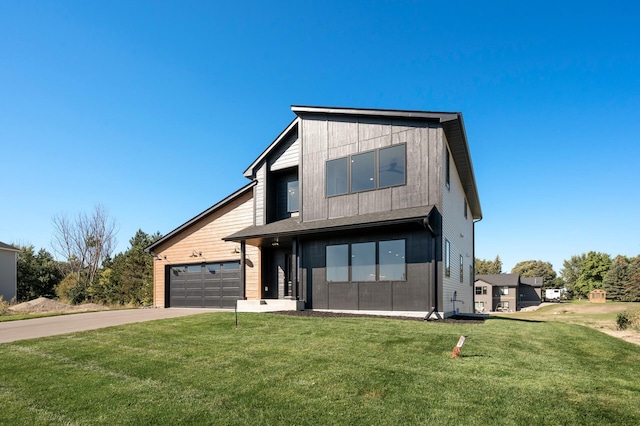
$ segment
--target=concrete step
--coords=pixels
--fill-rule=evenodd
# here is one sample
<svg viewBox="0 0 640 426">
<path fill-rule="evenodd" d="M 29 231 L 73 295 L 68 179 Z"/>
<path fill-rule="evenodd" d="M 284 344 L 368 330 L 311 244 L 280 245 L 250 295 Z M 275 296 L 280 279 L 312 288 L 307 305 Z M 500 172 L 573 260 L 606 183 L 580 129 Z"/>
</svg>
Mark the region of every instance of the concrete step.
<svg viewBox="0 0 640 426">
<path fill-rule="evenodd" d="M 293 311 L 304 310 L 304 302 L 302 301 L 285 299 L 264 299 L 260 300 L 237 300 L 237 308 L 238 312 L 265 312 L 288 311 Z"/>
</svg>

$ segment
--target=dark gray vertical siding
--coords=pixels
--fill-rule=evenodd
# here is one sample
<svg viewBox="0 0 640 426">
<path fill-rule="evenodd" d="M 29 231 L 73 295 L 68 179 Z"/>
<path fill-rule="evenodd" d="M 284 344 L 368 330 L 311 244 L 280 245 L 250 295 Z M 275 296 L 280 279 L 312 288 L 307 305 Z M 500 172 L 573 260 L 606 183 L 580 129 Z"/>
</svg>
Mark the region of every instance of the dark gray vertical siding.
<svg viewBox="0 0 640 426">
<path fill-rule="evenodd" d="M 324 115 L 304 116 L 302 121 L 301 156 L 304 167 L 301 173 L 301 184 L 304 188 L 302 207 L 302 221 L 309 221 L 365 214 L 421 206 L 432 205 L 441 206 L 440 177 L 441 168 L 440 164 L 442 129 L 439 123 L 428 123 L 423 121 L 349 117 L 341 118 L 332 117 L 330 122 Z M 400 143 L 406 144 L 406 185 L 360 193 L 343 195 L 327 198 L 325 194 L 325 162 L 329 160 Z"/>
<path fill-rule="evenodd" d="M 414 230 L 401 230 L 385 232 L 371 230 L 349 235 L 343 235 L 335 238 L 304 242 L 303 246 L 301 264 L 303 284 L 312 298 L 307 298 L 307 308 L 314 309 L 374 310 L 397 311 L 427 311 L 433 304 L 434 286 L 432 262 L 434 261 L 432 239 L 428 231 L 413 224 Z M 407 281 L 397 281 L 328 283 L 325 276 L 326 258 L 325 249 L 327 245 L 373 241 L 391 240 L 392 239 L 406 239 Z"/>
</svg>

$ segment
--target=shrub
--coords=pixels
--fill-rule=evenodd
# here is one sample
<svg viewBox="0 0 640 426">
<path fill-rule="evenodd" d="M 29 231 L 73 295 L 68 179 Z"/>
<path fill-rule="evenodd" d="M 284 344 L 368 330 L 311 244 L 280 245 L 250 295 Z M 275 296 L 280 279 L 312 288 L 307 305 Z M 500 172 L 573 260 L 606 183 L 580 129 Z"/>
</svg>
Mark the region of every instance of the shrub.
<svg viewBox="0 0 640 426">
<path fill-rule="evenodd" d="M 0 315 L 5 315 L 9 313 L 9 311 L 8 309 L 10 305 L 9 302 L 5 301 L 3 297 L 3 296 L 0 295 Z"/>
<path fill-rule="evenodd" d="M 640 310 L 637 310 L 630 315 L 630 323 L 629 325 L 635 329 L 635 330 L 640 331 Z"/>
<path fill-rule="evenodd" d="M 629 313 L 625 311 L 626 312 L 621 312 L 617 314 L 616 321 L 617 326 L 618 330 L 626 330 L 630 324 L 630 315 Z"/>
</svg>

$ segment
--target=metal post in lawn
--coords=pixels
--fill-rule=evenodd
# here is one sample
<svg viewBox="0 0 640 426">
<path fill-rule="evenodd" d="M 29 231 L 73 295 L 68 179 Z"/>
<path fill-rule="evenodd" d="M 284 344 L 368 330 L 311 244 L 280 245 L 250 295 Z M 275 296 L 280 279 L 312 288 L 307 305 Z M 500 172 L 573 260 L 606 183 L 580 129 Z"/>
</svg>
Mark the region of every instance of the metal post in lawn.
<svg viewBox="0 0 640 426">
<path fill-rule="evenodd" d="M 235 302 L 235 325 L 236 331 L 238 328 L 238 316 L 237 303 L 237 299 Z"/>
</svg>

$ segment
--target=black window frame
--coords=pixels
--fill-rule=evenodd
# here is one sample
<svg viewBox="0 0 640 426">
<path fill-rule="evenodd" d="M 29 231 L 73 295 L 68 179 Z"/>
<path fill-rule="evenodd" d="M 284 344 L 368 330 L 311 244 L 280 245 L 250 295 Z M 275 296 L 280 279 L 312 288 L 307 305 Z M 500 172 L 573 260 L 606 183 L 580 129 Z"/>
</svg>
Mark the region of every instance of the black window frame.
<svg viewBox="0 0 640 426">
<path fill-rule="evenodd" d="M 407 173 L 406 169 L 407 159 L 407 143 L 401 143 L 355 153 L 347 156 L 330 159 L 325 161 L 325 197 L 328 198 L 344 195 L 353 194 L 407 185 Z M 398 147 L 403 147 L 405 170 L 403 170 L 403 176 L 402 183 L 382 186 L 379 185 L 380 179 L 379 158 L 381 150 L 385 150 Z M 352 165 L 353 157 L 362 155 L 374 152 L 374 165 L 373 176 L 374 184 L 373 188 L 369 188 L 356 190 L 352 190 L 353 182 L 353 174 Z M 346 191 L 342 192 L 337 191 L 329 193 L 330 186 L 328 185 L 329 179 L 329 166 L 331 162 L 335 164 L 339 161 L 346 161 L 346 172 L 347 186 Z"/>
<path fill-rule="evenodd" d="M 345 283 L 378 282 L 407 282 L 406 238 L 399 238 L 401 239 L 367 241 L 336 244 L 327 244 L 325 247 L 325 281 L 328 283 Z M 393 242 L 395 241 L 402 241 L 404 256 L 404 265 L 403 278 L 397 279 L 380 279 L 380 243 L 389 242 Z M 353 245 L 365 244 L 369 244 L 374 242 L 375 246 L 375 279 L 371 280 L 353 280 L 353 265 L 352 261 L 353 257 Z M 329 247 L 337 247 L 340 246 L 347 246 L 347 280 L 334 280 L 330 281 L 328 275 L 329 268 L 327 250 L 328 252 Z"/>
</svg>

